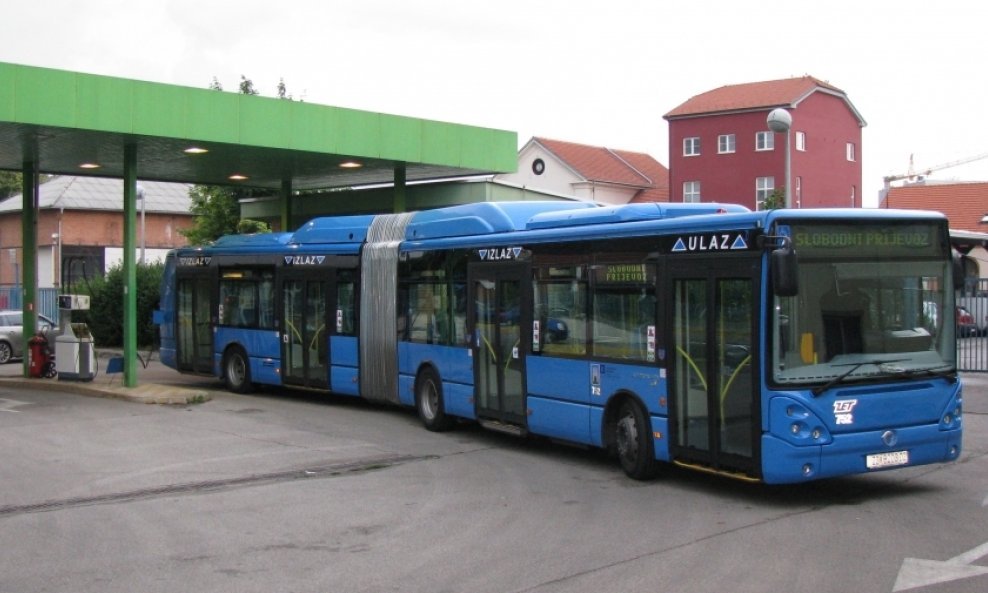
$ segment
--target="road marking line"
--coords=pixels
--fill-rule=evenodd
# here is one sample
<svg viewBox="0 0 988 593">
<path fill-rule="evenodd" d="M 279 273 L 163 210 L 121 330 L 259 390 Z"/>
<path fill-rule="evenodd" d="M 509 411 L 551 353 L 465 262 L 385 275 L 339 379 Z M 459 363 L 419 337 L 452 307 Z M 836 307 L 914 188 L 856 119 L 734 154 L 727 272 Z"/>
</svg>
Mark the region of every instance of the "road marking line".
<svg viewBox="0 0 988 593">
<path fill-rule="evenodd" d="M 0 412 L 7 412 L 18 413 L 19 411 L 12 408 L 22 406 L 29 405 L 29 402 L 24 402 L 16 400 L 5 398 L 0 398 Z"/>
<path fill-rule="evenodd" d="M 970 564 L 988 554 L 988 541 L 946 561 L 939 561 L 910 558 L 906 558 L 902 564 L 892 591 L 896 592 L 973 577 L 984 575 L 988 575 L 988 567 Z"/>
</svg>

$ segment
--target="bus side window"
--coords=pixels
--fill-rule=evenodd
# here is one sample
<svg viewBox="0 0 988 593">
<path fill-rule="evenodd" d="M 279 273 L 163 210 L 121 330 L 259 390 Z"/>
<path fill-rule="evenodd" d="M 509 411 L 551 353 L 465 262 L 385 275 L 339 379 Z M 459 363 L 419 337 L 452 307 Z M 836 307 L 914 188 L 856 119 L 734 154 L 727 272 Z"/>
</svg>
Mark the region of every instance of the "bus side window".
<svg viewBox="0 0 988 593">
<path fill-rule="evenodd" d="M 466 327 L 467 313 L 467 284 L 456 281 L 453 285 L 452 306 L 452 321 L 451 328 L 453 333 L 451 344 L 456 345 L 469 344 Z"/>
<path fill-rule="evenodd" d="M 337 334 L 350 336 L 354 335 L 354 328 L 356 327 L 355 308 L 355 282 L 354 274 L 349 271 L 340 271 L 337 280 L 337 309 L 338 321 Z"/>
<path fill-rule="evenodd" d="M 407 327 L 404 338 L 414 342 L 432 344 L 449 344 L 449 307 L 447 295 L 447 282 L 424 282 L 409 285 L 407 292 Z M 402 313 L 406 311 L 404 307 Z"/>
<path fill-rule="evenodd" d="M 258 327 L 268 329 L 274 328 L 275 324 L 275 289 L 274 276 L 273 272 L 264 272 L 258 284 Z"/>
<path fill-rule="evenodd" d="M 588 287 L 583 266 L 549 266 L 544 270 L 545 278 L 534 283 L 534 319 L 539 321 L 541 345 L 541 350 L 544 354 L 557 355 L 582 356 L 587 353 L 586 318 L 585 310 L 588 299 Z"/>
<path fill-rule="evenodd" d="M 649 331 L 654 333 L 657 316 L 657 301 L 655 296 L 654 267 L 639 263 L 606 263 L 595 267 L 593 299 L 592 330 L 593 355 L 599 357 L 653 362 L 656 356 L 654 339 L 649 343 Z"/>
</svg>

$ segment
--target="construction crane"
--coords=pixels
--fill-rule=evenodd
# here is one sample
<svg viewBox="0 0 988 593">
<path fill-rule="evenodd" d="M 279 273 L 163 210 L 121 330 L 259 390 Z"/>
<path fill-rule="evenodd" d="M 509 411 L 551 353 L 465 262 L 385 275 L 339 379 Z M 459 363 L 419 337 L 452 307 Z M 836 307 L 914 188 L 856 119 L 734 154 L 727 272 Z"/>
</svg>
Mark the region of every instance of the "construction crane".
<svg viewBox="0 0 988 593">
<path fill-rule="evenodd" d="M 933 172 L 988 158 L 988 152 L 982 154 L 957 160 L 930 167 L 917 172 L 914 168 L 913 163 L 913 154 L 910 155 L 908 172 L 902 174 L 890 175 L 884 177 L 884 192 L 886 195 L 892 182 L 907 179 L 915 179 L 919 177 L 927 176 Z"/>
</svg>

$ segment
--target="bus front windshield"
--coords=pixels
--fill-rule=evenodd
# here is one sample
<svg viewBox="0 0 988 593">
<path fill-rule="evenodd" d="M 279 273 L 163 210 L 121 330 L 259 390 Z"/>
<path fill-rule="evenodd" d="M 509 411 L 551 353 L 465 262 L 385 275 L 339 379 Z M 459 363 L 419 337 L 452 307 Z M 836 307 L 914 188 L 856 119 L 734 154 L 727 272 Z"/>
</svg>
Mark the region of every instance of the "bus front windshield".
<svg viewBox="0 0 988 593">
<path fill-rule="evenodd" d="M 950 261 L 944 226 L 933 223 L 863 224 L 857 221 L 847 224 L 800 223 L 780 227 L 779 231 L 792 237 L 798 257 L 798 295 L 789 297 L 774 297 L 771 348 L 774 383 L 781 385 L 815 386 L 819 390 L 840 382 L 949 373 L 955 372 L 954 306 L 950 278 Z"/>
</svg>

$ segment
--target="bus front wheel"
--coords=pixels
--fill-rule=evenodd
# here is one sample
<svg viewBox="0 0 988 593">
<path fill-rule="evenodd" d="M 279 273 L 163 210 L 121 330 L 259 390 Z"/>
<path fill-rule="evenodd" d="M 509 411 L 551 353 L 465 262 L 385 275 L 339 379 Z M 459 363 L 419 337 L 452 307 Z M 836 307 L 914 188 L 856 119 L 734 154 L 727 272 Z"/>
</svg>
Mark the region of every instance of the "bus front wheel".
<svg viewBox="0 0 988 593">
<path fill-rule="evenodd" d="M 638 403 L 630 399 L 622 403 L 619 409 L 616 425 L 615 441 L 619 460 L 624 471 L 629 477 L 639 480 L 647 480 L 655 477 L 659 467 L 654 456 L 654 449 L 649 421 L 646 413 Z"/>
<path fill-rule="evenodd" d="M 421 420 L 426 429 L 435 432 L 441 432 L 451 430 L 455 423 L 455 419 L 445 414 L 441 383 L 433 370 L 426 370 L 420 375 L 416 388 L 416 409 Z"/>
<path fill-rule="evenodd" d="M 243 394 L 253 391 L 254 386 L 251 380 L 251 376 L 249 362 L 246 353 L 240 348 L 231 348 L 224 357 L 223 367 L 225 384 L 230 391 Z"/>
</svg>

